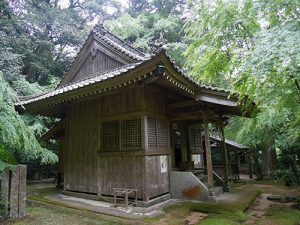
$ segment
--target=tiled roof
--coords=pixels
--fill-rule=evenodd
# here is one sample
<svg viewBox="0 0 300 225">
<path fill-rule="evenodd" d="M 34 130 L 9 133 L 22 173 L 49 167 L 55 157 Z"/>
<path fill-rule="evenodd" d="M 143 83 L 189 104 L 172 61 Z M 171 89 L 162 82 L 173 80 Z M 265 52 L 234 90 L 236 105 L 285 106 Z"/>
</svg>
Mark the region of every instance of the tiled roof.
<svg viewBox="0 0 300 225">
<path fill-rule="evenodd" d="M 225 144 L 226 144 L 232 147 L 242 150 L 247 150 L 251 149 L 249 147 L 236 142 L 228 139 L 225 139 Z M 220 143 L 222 140 L 218 137 L 210 137 L 211 139 L 212 140 Z"/>
<path fill-rule="evenodd" d="M 131 46 L 131 45 L 120 39 L 106 30 L 104 28 L 102 25 L 98 25 L 93 28 L 85 42 L 80 49 L 78 53 L 71 62 L 69 66 L 67 67 L 65 72 L 64 75 L 65 76 L 61 82 L 61 84 L 56 88 L 59 88 L 67 82 L 68 82 L 67 75 L 72 66 L 76 60 L 79 56 L 79 54 L 87 43 L 91 36 L 93 37 L 100 42 L 104 42 L 105 44 L 109 45 L 109 47 L 116 50 L 116 51 L 121 53 L 133 60 L 133 62 L 138 62 L 148 60 L 153 55 L 146 54 Z"/>
<path fill-rule="evenodd" d="M 123 54 L 132 59 L 133 63 L 128 64 L 124 66 L 108 71 L 96 73 L 89 77 L 89 78 L 78 81 L 71 83 L 67 83 L 66 84 L 67 80 L 63 80 L 61 84 L 54 90 L 43 94 L 33 96 L 25 97 L 19 97 L 20 101 L 15 105 L 24 105 L 44 99 L 55 96 L 78 89 L 95 83 L 99 83 L 105 80 L 107 80 L 120 75 L 133 69 L 137 66 L 154 58 L 163 52 L 169 60 L 173 66 L 176 71 L 182 76 L 203 90 L 213 91 L 224 94 L 229 94 L 229 92 L 225 90 L 200 84 L 184 73 L 184 71 L 178 67 L 168 54 L 162 49 L 158 54 L 154 55 L 145 54 L 138 50 L 134 48 L 130 45 L 107 31 L 101 26 L 95 26 L 88 37 L 92 36 L 99 41 L 106 44 L 111 48 Z M 70 69 L 71 65 L 66 70 Z M 88 38 L 85 44 L 87 43 Z"/>
<path fill-rule="evenodd" d="M 170 61 L 173 65 L 177 72 L 179 73 L 191 82 L 195 84 L 201 88 L 208 90 L 214 91 L 221 92 L 228 94 L 230 93 L 230 92 L 224 89 L 211 86 L 209 86 L 201 84 L 193 79 L 184 72 L 180 67 L 176 65 L 175 61 L 172 59 L 170 55 L 166 53 L 166 55 Z"/>
<path fill-rule="evenodd" d="M 20 101 L 14 105 L 24 105 L 51 97 L 55 96 L 71 91 L 97 83 L 119 76 L 126 72 L 130 71 L 143 63 L 145 63 L 153 58 L 152 57 L 145 60 L 123 66 L 112 70 L 100 73 L 95 73 L 89 78 L 78 81 L 71 83 L 65 84 L 64 86 L 60 86 L 54 90 L 40 95 L 19 97 Z M 185 78 L 196 85 L 201 89 L 215 91 L 227 94 L 229 92 L 224 90 L 199 84 L 199 83 L 195 81 L 187 75 L 177 66 L 175 64 L 168 55 L 164 52 L 165 54 L 173 65 L 177 72 Z"/>
<path fill-rule="evenodd" d="M 101 26 L 96 26 L 92 31 L 93 34 L 96 39 L 104 41 L 107 44 L 111 47 L 115 48 L 117 51 L 122 53 L 131 58 L 135 60 L 141 61 L 146 60 L 150 58 L 150 55 L 146 54 L 143 53 L 130 45 L 124 41 L 118 38 L 117 37 L 106 30 Z"/>
<path fill-rule="evenodd" d="M 94 74 L 94 76 L 73 83 L 69 83 L 52 91 L 42 94 L 34 96 L 26 97 L 28 96 L 20 97 L 19 96 L 20 102 L 19 102 L 14 105 L 24 105 L 41 100 L 51 97 L 56 96 L 60 94 L 75 90 L 93 84 L 102 82 L 102 81 L 110 79 L 118 76 L 135 68 L 143 62 L 137 62 L 139 63 L 134 63 L 123 66 L 103 73 Z"/>
</svg>

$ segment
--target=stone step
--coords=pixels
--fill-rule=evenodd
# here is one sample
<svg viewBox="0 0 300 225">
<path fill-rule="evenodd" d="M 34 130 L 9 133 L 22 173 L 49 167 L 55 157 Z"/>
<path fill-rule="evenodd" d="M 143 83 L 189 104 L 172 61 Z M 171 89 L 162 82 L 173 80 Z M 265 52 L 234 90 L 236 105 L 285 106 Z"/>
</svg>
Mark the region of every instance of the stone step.
<svg viewBox="0 0 300 225">
<path fill-rule="evenodd" d="M 221 186 L 215 186 L 214 188 L 214 192 L 215 196 L 219 196 L 219 195 L 223 194 L 223 187 Z"/>
<path fill-rule="evenodd" d="M 200 175 L 202 176 L 197 176 L 199 180 L 205 183 L 207 183 L 208 177 L 207 175 Z"/>
</svg>

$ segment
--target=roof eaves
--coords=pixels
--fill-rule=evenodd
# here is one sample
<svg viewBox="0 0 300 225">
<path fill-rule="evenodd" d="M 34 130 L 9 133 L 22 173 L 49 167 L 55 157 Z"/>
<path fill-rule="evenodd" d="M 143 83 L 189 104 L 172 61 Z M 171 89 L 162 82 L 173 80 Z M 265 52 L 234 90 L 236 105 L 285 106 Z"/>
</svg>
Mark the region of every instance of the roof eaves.
<svg viewBox="0 0 300 225">
<path fill-rule="evenodd" d="M 43 94 L 37 95 L 22 101 L 22 96 L 20 99 L 21 101 L 15 104 L 17 106 L 25 105 L 28 104 L 42 100 L 55 96 L 81 88 L 95 83 L 99 83 L 106 80 L 113 78 L 131 70 L 135 68 L 143 62 L 139 62 L 137 63 L 129 64 L 107 72 L 102 74 L 91 77 L 72 83 L 67 84 L 59 88 L 49 92 Z"/>
<path fill-rule="evenodd" d="M 244 145 L 231 140 L 225 138 L 225 144 L 232 146 L 232 147 L 237 148 L 241 150 L 246 150 L 250 149 L 249 147 Z M 210 137 L 210 139 L 215 141 L 220 142 L 222 141 L 221 138 L 217 137 Z"/>
<path fill-rule="evenodd" d="M 226 94 L 230 94 L 230 91 L 221 88 L 210 86 L 209 86 L 201 84 L 193 79 L 189 76 L 178 66 L 177 66 L 175 62 L 167 52 L 165 52 L 165 54 L 174 67 L 180 75 L 181 75 L 197 86 L 201 89 L 210 90 L 208 91 L 213 91 Z"/>
</svg>

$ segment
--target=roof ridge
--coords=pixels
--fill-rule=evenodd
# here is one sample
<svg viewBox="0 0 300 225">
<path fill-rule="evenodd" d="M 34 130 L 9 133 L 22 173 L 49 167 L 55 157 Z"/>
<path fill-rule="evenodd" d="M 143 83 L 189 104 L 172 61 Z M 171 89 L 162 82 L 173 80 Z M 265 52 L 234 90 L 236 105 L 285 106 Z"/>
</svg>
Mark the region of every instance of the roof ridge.
<svg viewBox="0 0 300 225">
<path fill-rule="evenodd" d="M 106 34 L 110 37 L 106 37 L 107 38 L 111 39 L 109 40 L 115 42 L 115 44 L 120 45 L 122 45 L 122 47 L 134 54 L 138 55 L 139 57 L 148 58 L 149 58 L 149 54 L 143 52 L 134 47 L 130 44 L 124 40 L 120 39 L 120 38 L 104 28 L 103 24 L 99 24 L 101 25 L 96 25 L 92 30 L 93 33 L 96 34 L 100 34 L 100 37 L 105 37 L 105 34 Z"/>
<path fill-rule="evenodd" d="M 132 63 L 123 65 L 115 68 L 103 71 L 100 71 L 90 74 L 94 76 L 89 76 L 79 80 L 68 83 L 64 84 L 66 85 L 60 86 L 54 89 L 55 90 L 59 90 L 57 89 L 63 88 L 70 85 L 84 81 L 100 76 L 106 74 L 113 72 L 117 70 L 124 69 L 128 67 L 134 66 L 140 64 L 140 62 L 135 62 L 137 63 Z"/>
</svg>

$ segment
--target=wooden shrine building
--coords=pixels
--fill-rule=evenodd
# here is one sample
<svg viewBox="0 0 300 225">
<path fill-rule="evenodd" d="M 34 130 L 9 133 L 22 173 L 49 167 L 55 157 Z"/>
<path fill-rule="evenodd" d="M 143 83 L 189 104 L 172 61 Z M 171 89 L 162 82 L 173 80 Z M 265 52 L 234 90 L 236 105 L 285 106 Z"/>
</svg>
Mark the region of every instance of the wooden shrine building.
<svg viewBox="0 0 300 225">
<path fill-rule="evenodd" d="M 228 157 L 228 164 L 229 162 L 228 170 L 228 174 L 229 178 L 234 180 L 240 178 L 240 174 L 248 174 L 251 179 L 252 177 L 252 171 L 251 154 L 251 149 L 248 147 L 239 143 L 235 142 L 231 140 L 225 139 L 225 146 L 227 151 Z M 211 137 L 211 144 L 212 160 L 213 170 L 221 176 L 222 176 L 223 172 L 223 162 L 221 153 L 223 146 L 222 140 L 218 137 L 214 136 L 216 137 Z"/>
<path fill-rule="evenodd" d="M 46 138 L 59 138 L 60 148 L 59 158 L 60 162 L 60 172 L 64 175 L 63 186 L 65 192 L 74 195 L 82 193 L 88 196 L 95 196 L 99 199 L 113 195 L 113 188 L 130 188 L 138 190 L 138 199 L 142 202 L 147 202 L 162 196 L 177 196 L 170 191 L 177 188 L 187 188 L 173 183 L 172 172 L 182 170 L 189 172 L 198 169 L 204 169 L 207 174 L 207 180 L 205 185 L 209 191 L 207 195 L 214 195 L 214 174 L 212 168 L 209 136 L 211 125 L 219 127 L 223 142 L 222 157 L 225 167 L 222 180 L 224 188 L 228 190 L 228 159 L 225 146 L 223 130 L 224 123 L 230 116 L 241 115 L 241 109 L 237 103 L 238 98 L 223 90 L 199 84 L 183 73 L 174 63 L 163 49 L 155 55 L 147 55 L 134 48 L 99 26 L 94 28 L 72 64 L 68 69 L 64 78 L 55 90 L 35 96 L 20 98 L 20 102 L 16 105 L 16 109 L 21 112 L 50 117 L 60 118 L 62 122 L 49 131 Z"/>
</svg>

